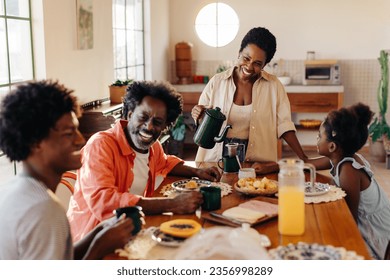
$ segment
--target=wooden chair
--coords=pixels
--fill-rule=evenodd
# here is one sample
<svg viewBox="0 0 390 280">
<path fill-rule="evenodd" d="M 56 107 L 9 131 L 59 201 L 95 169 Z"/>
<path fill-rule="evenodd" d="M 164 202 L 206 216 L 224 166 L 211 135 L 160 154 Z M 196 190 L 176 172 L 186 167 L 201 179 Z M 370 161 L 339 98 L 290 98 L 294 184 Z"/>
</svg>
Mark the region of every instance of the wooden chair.
<svg viewBox="0 0 390 280">
<path fill-rule="evenodd" d="M 73 195 L 74 191 L 74 184 L 77 178 L 77 174 L 75 172 L 69 171 L 64 173 L 60 182 L 58 186 L 57 187 L 56 194 L 64 208 L 68 209 L 70 197 Z"/>
<path fill-rule="evenodd" d="M 76 181 L 77 177 L 77 175 L 76 173 L 71 171 L 68 171 L 64 173 L 60 182 L 60 184 L 62 184 L 66 186 L 72 194 L 74 193 L 74 189 L 73 182 L 72 183 L 69 179 Z"/>
</svg>

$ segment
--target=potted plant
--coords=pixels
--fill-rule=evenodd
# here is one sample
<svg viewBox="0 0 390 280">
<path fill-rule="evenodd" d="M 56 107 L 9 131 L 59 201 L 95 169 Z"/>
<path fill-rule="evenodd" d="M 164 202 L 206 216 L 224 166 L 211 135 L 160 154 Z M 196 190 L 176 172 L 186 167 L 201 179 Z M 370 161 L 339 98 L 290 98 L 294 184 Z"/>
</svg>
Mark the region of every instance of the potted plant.
<svg viewBox="0 0 390 280">
<path fill-rule="evenodd" d="M 167 131 L 162 135 L 160 137 L 160 143 L 162 143 L 165 152 L 168 154 L 177 156 L 181 158 L 183 157 L 183 153 L 184 143 L 186 131 L 186 125 L 184 121 L 184 117 L 181 113 L 181 115 L 179 115 L 174 125 Z"/>
<path fill-rule="evenodd" d="M 126 87 L 134 81 L 130 79 L 124 80 L 117 79 L 119 80 L 117 80 L 109 86 L 110 98 L 111 103 L 122 103 L 122 99 L 125 94 L 126 94 Z"/>
<path fill-rule="evenodd" d="M 377 93 L 377 97 L 379 108 L 379 114 L 369 126 L 369 130 L 370 152 L 374 159 L 375 160 L 383 162 L 385 161 L 386 153 L 384 146 L 384 142 L 386 139 L 390 139 L 390 128 L 386 121 L 386 117 L 388 97 L 388 82 L 389 78 L 388 71 L 388 53 L 382 49 L 380 52 L 380 57 L 378 58 L 381 68 L 381 78 L 379 84 Z"/>
</svg>

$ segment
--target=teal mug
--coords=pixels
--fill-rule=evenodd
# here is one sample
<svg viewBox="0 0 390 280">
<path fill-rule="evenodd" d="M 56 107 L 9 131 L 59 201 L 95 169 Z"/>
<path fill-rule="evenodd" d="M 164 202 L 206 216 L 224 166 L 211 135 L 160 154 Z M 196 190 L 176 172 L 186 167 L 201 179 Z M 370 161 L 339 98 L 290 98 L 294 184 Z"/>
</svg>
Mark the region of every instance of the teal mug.
<svg viewBox="0 0 390 280">
<path fill-rule="evenodd" d="M 202 194 L 203 198 L 202 209 L 205 210 L 210 211 L 217 210 L 221 208 L 221 188 L 214 186 L 209 186 L 207 187 L 202 187 L 201 186 L 200 191 Z"/>
<path fill-rule="evenodd" d="M 143 215 L 142 211 L 142 207 L 138 206 L 128 206 L 130 207 L 125 207 L 117 208 L 114 212 L 117 218 L 119 218 L 124 212 L 126 215 L 126 217 L 132 219 L 134 227 L 133 232 L 132 230 L 132 235 L 135 235 L 141 230 L 142 226 L 142 219 Z"/>
<path fill-rule="evenodd" d="M 235 173 L 239 171 L 240 167 L 240 165 L 238 161 L 238 158 L 234 156 L 235 157 L 224 156 L 226 157 L 224 157 L 218 161 L 218 165 L 224 172 L 231 173 Z M 221 165 L 222 163 L 222 167 Z"/>
</svg>

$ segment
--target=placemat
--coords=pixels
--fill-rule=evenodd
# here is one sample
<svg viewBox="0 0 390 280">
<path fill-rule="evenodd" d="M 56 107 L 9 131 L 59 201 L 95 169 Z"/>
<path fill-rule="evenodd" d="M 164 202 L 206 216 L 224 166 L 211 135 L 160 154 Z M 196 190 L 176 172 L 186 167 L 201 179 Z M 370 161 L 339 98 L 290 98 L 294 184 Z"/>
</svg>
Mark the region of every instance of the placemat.
<svg viewBox="0 0 390 280">
<path fill-rule="evenodd" d="M 178 248 L 173 247 L 161 246 L 157 242 L 153 240 L 151 236 L 156 227 L 150 227 L 140 231 L 135 238 L 128 243 L 123 249 L 118 249 L 114 252 L 120 256 L 135 260 L 158 259 L 173 259 L 176 253 Z"/>
<path fill-rule="evenodd" d="M 211 184 L 212 186 L 216 186 L 221 188 L 221 197 L 223 197 L 231 193 L 232 193 L 232 186 L 226 183 L 220 182 L 212 182 Z M 169 197 L 173 197 L 177 195 L 178 193 L 176 190 L 171 187 L 171 184 L 167 184 L 163 186 L 162 185 L 160 192 L 162 194 L 165 196 Z"/>
<path fill-rule="evenodd" d="M 315 196 L 305 196 L 304 198 L 304 202 L 308 204 L 313 203 L 318 203 L 334 201 L 341 199 L 346 196 L 346 195 L 345 191 L 340 188 L 333 185 L 330 185 L 330 189 L 329 192 L 326 193 L 321 195 Z"/>
</svg>

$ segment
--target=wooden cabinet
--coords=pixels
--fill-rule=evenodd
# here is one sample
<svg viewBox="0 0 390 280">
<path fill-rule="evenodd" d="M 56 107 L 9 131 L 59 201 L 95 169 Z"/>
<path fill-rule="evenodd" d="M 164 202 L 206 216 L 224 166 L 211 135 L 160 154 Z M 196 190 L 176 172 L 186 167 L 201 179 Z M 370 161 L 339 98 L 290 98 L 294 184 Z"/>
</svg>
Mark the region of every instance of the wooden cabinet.
<svg viewBox="0 0 390 280">
<path fill-rule="evenodd" d="M 323 92 L 319 93 L 301 92 L 302 93 L 296 92 L 298 93 L 287 93 L 290 101 L 291 111 L 293 113 L 326 113 L 332 110 L 342 107 L 343 103 L 343 92 Z M 193 106 L 197 105 L 201 92 L 181 92 L 183 99 L 183 112 L 191 112 Z"/>
<path fill-rule="evenodd" d="M 312 93 L 308 92 L 306 93 L 288 93 L 289 101 L 290 101 L 291 113 L 313 113 L 313 119 L 315 119 L 315 113 L 327 113 L 332 110 L 339 109 L 343 104 L 343 92 L 334 92 Z M 297 129 L 316 130 L 318 129 L 318 127 L 312 128 L 305 128 L 299 125 L 295 125 Z"/>
<path fill-rule="evenodd" d="M 335 109 L 339 109 L 343 104 L 343 87 L 339 86 L 335 87 L 331 86 L 323 86 L 319 87 L 313 86 L 286 86 L 286 91 L 290 101 L 291 109 L 291 113 L 308 113 L 314 116 L 309 118 L 316 119 L 316 113 L 323 113 L 323 114 Z M 192 121 L 190 114 L 193 106 L 197 105 L 201 92 L 193 90 L 183 91 L 185 90 L 179 90 L 183 98 L 183 112 L 188 122 Z M 189 131 L 186 136 L 185 144 L 191 144 L 193 132 Z M 319 128 L 304 128 L 300 125 L 296 125 L 299 134 L 299 130 L 308 130 L 315 131 Z M 278 153 L 280 157 L 282 153 L 282 141 L 279 141 L 278 146 Z M 310 145 L 305 148 L 313 148 Z"/>
<path fill-rule="evenodd" d="M 201 92 L 181 92 L 181 94 L 183 98 L 183 112 L 188 112 L 190 113 L 193 107 L 198 104 L 198 101 L 201 94 Z"/>
<path fill-rule="evenodd" d="M 287 92 L 290 101 L 291 109 L 291 113 L 314 113 L 329 112 L 330 110 L 337 109 L 341 107 L 343 103 L 343 92 L 323 92 L 319 93 L 303 92 L 291 93 Z M 201 92 L 181 92 L 183 99 L 183 112 L 191 112 L 193 106 L 197 105 Z"/>
<path fill-rule="evenodd" d="M 341 107 L 343 103 L 343 93 L 288 93 L 292 113 L 321 113 L 328 112 L 334 109 L 337 109 Z"/>
<path fill-rule="evenodd" d="M 290 101 L 291 111 L 292 114 L 296 113 L 298 115 L 303 113 L 307 116 L 309 112 L 310 119 L 323 119 L 324 115 L 325 114 L 332 110 L 338 109 L 343 106 L 343 92 L 287 92 Z M 312 134 L 318 132 L 318 127 L 303 127 L 302 125 L 296 124 L 298 140 L 299 138 L 303 149 L 307 151 L 312 150 L 316 150 L 315 138 Z M 279 141 L 279 155 L 282 155 L 282 148 L 290 151 L 290 147 L 287 145 L 282 146 L 282 141 Z M 317 118 L 316 115 L 321 115 Z M 301 142 L 302 139 L 305 142 Z"/>
<path fill-rule="evenodd" d="M 97 105 L 87 106 L 82 106 L 83 110 L 82 116 L 79 120 L 79 129 L 83 136 L 87 140 L 96 132 L 108 129 L 113 126 L 116 120 L 121 117 L 122 109 L 123 104 L 112 104 L 108 101 L 109 102 L 104 102 Z"/>
</svg>

